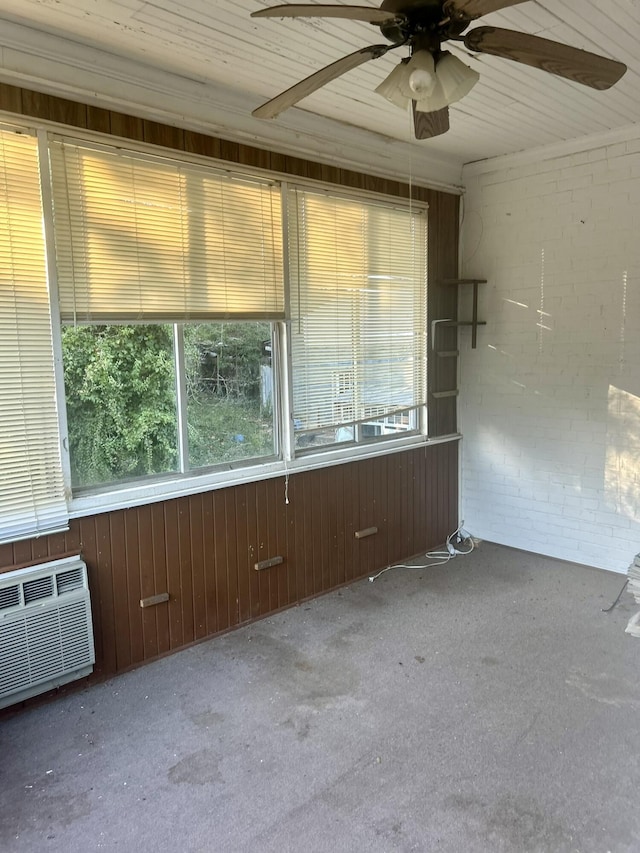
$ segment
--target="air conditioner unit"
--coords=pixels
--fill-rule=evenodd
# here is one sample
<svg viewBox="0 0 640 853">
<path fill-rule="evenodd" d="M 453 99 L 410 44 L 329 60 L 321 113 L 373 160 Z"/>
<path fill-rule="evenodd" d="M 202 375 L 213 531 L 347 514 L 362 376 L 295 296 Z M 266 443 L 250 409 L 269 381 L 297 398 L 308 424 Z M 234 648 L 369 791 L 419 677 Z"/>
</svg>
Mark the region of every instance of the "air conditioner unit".
<svg viewBox="0 0 640 853">
<path fill-rule="evenodd" d="M 91 610 L 86 565 L 78 556 L 50 562 L 33 567 L 0 574 L 0 709 L 92 673 L 95 658 Z"/>
</svg>

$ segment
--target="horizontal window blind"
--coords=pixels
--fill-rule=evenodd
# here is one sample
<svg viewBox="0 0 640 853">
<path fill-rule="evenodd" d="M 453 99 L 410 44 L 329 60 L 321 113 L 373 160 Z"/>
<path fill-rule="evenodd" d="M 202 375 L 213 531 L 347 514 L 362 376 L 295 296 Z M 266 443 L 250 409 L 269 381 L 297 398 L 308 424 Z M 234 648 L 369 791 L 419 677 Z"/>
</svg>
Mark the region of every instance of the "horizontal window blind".
<svg viewBox="0 0 640 853">
<path fill-rule="evenodd" d="M 0 435 L 0 541 L 5 542 L 66 528 L 68 520 L 61 465 L 53 360 L 53 351 L 45 257 L 37 143 L 33 136 L 0 130 L 0 406 L 2 410 L 2 428 Z"/>
<path fill-rule="evenodd" d="M 281 210 L 280 188 L 272 182 L 247 179 L 206 170 L 198 165 L 142 156 L 119 150 L 104 150 L 60 138 L 51 142 L 51 159 L 59 298 L 63 322 L 182 321 L 192 319 L 278 319 L 284 317 Z"/>
<path fill-rule="evenodd" d="M 302 190 L 291 192 L 289 209 L 293 380 L 293 415 L 300 430 L 336 427 L 423 405 L 426 400 L 426 290 L 427 212 Z"/>
</svg>

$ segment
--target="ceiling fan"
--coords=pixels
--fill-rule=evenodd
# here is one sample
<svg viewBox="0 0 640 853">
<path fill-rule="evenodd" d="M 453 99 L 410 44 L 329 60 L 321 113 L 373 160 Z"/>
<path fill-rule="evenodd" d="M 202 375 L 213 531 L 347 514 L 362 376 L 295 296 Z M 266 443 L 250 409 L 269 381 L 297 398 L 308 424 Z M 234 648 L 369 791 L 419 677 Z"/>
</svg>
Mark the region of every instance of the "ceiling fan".
<svg viewBox="0 0 640 853">
<path fill-rule="evenodd" d="M 288 4 L 262 9 L 252 13 L 252 17 L 307 18 L 333 18 L 362 21 L 378 26 L 390 44 L 370 45 L 341 58 L 311 75 L 257 108 L 252 114 L 259 118 L 272 118 L 343 74 L 368 61 L 382 57 L 389 51 L 408 46 L 411 56 L 403 59 L 375 91 L 402 108 L 412 106 L 416 139 L 428 139 L 449 130 L 449 105 L 465 97 L 480 76 L 451 53 L 442 49 L 442 43 L 449 41 L 460 42 L 470 51 L 490 54 L 534 67 L 599 90 L 608 89 L 620 79 L 627 69 L 624 64 L 605 57 L 526 33 L 488 26 L 477 27 L 463 34 L 471 22 L 489 13 L 522 3 L 527 0 L 383 0 L 379 8 L 352 5 Z"/>
</svg>

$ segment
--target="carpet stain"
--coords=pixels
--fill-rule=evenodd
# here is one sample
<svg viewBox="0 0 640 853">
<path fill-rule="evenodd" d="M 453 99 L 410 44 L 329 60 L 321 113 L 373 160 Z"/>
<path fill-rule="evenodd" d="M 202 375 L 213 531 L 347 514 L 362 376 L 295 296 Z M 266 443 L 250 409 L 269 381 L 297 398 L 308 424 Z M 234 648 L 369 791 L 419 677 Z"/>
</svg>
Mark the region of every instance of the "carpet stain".
<svg viewBox="0 0 640 853">
<path fill-rule="evenodd" d="M 637 696 L 637 689 L 605 673 L 598 675 L 589 676 L 577 670 L 572 670 L 565 683 L 582 693 L 585 697 L 609 706 L 619 708 L 640 708 L 640 700 Z M 628 695 L 633 691 L 633 695 Z"/>
<path fill-rule="evenodd" d="M 328 645 L 332 648 L 338 650 L 344 650 L 349 648 L 353 644 L 354 640 L 364 633 L 364 623 L 361 621 L 357 621 L 341 629 L 334 633 L 328 641 Z"/>
<path fill-rule="evenodd" d="M 294 701 L 297 706 L 305 706 L 320 710 L 334 706 L 337 700 L 353 696 L 360 682 L 360 674 L 346 657 L 335 650 L 319 649 L 312 658 L 306 655 L 298 648 L 291 644 L 264 634 L 255 634 L 257 652 L 253 664 L 259 672 L 261 684 L 267 685 L 270 695 L 277 693 Z"/>
<path fill-rule="evenodd" d="M 405 834 L 403 830 L 403 824 L 401 820 L 389 817 L 378 822 L 374 825 L 375 835 L 386 843 L 390 848 L 395 850 L 399 849 L 403 850 L 414 849 L 407 846 Z"/>
<path fill-rule="evenodd" d="M 281 725 L 285 727 L 293 730 L 298 741 L 301 742 L 305 741 L 310 735 L 312 728 L 311 719 L 305 709 L 287 718 Z"/>
<path fill-rule="evenodd" d="M 5 813 L 0 822 L 2 830 L 0 836 L 6 832 L 8 837 L 30 830 L 48 834 L 48 838 L 55 837 L 55 832 L 59 830 L 70 826 L 90 814 L 92 810 L 88 793 L 68 794 L 57 794 L 34 791 L 29 795 L 24 796 L 21 800 L 20 807 Z"/>
<path fill-rule="evenodd" d="M 527 853 L 563 853 L 572 849 L 572 834 L 533 799 L 514 795 L 506 795 L 489 802 L 473 796 L 453 795 L 445 799 L 445 806 L 459 813 L 460 817 L 484 842 L 482 849 L 497 851 L 527 851 Z"/>
<path fill-rule="evenodd" d="M 223 714 L 209 710 L 198 714 L 190 715 L 190 718 L 195 725 L 201 728 L 207 729 L 218 725 L 224 721 L 225 717 Z"/>
<path fill-rule="evenodd" d="M 168 780 L 175 784 L 183 784 L 202 785 L 223 782 L 223 778 L 219 768 L 219 757 L 210 750 L 201 750 L 186 757 L 171 767 L 168 772 Z"/>
</svg>

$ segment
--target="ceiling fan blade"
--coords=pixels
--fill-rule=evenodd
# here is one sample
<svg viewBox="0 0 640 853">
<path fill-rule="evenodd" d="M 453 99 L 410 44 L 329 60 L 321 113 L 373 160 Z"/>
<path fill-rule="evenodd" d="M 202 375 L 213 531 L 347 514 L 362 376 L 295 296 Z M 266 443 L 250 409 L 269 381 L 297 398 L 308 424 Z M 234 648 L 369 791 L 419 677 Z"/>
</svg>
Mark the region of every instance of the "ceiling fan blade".
<svg viewBox="0 0 640 853">
<path fill-rule="evenodd" d="M 526 0 L 449 0 L 444 5 L 444 13 L 454 18 L 472 20 L 496 11 L 528 1 Z"/>
<path fill-rule="evenodd" d="M 333 80 L 352 69 L 366 62 L 380 57 L 395 45 L 373 45 L 361 49 L 338 60 L 314 73 L 251 112 L 253 116 L 259 118 L 274 118 L 282 112 Z"/>
<path fill-rule="evenodd" d="M 289 4 L 285 4 L 269 8 L 265 8 L 251 13 L 251 17 L 320 17 L 359 20 L 374 24 L 394 23 L 394 21 L 405 20 L 405 15 L 380 9 L 362 6 Z"/>
<path fill-rule="evenodd" d="M 598 90 L 608 89 L 620 79 L 627 69 L 624 64 L 605 57 L 532 35 L 504 29 L 489 27 L 479 27 L 468 33 L 464 38 L 464 45 L 471 50 L 491 54 L 535 67 Z"/>
<path fill-rule="evenodd" d="M 415 138 L 419 140 L 428 139 L 446 133 L 450 128 L 448 107 L 432 112 L 422 112 L 417 109 L 416 101 L 412 102 Z"/>
</svg>

